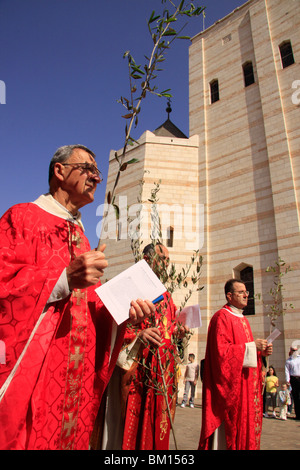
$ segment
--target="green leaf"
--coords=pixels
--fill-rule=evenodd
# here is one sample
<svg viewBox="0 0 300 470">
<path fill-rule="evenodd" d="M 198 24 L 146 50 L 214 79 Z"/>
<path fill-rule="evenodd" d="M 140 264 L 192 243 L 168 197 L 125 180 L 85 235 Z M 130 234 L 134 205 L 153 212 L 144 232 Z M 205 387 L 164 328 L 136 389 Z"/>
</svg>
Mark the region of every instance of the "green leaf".
<svg viewBox="0 0 300 470">
<path fill-rule="evenodd" d="M 133 113 L 131 113 L 129 114 L 123 115 L 122 118 L 127 119 L 129 119 L 133 117 Z"/>
<path fill-rule="evenodd" d="M 137 73 L 140 74 L 144 75 L 145 73 L 144 71 L 140 69 L 140 66 L 132 65 L 131 70 L 132 68 L 132 71 Z"/>
<path fill-rule="evenodd" d="M 181 11 L 184 5 L 185 1 L 186 0 L 182 0 L 178 8 L 179 10 L 180 11 Z"/>
<path fill-rule="evenodd" d="M 153 22 L 160 18 L 159 15 L 155 16 L 155 11 L 153 11 L 150 18 L 149 17 L 148 24 L 154 23 Z"/>
<path fill-rule="evenodd" d="M 135 74 L 137 73 L 132 73 L 131 76 L 133 79 L 138 80 L 142 78 L 144 77 L 141 75 Z"/>
<path fill-rule="evenodd" d="M 176 32 L 174 29 L 171 29 L 162 34 L 162 36 L 176 36 L 177 33 Z"/>
<path fill-rule="evenodd" d="M 160 97 L 172 98 L 174 96 L 172 94 L 166 93 L 161 93 L 157 95 Z"/>
<path fill-rule="evenodd" d="M 177 21 L 177 18 L 175 17 L 169 17 L 166 21 L 167 24 L 169 24 L 169 23 Z"/>
<path fill-rule="evenodd" d="M 127 162 L 127 164 L 131 164 L 139 162 L 139 160 L 135 158 L 131 159 L 131 160 Z"/>
<path fill-rule="evenodd" d="M 114 210 L 115 210 L 116 218 L 119 219 L 119 207 L 115 204 L 113 204 Z"/>
</svg>

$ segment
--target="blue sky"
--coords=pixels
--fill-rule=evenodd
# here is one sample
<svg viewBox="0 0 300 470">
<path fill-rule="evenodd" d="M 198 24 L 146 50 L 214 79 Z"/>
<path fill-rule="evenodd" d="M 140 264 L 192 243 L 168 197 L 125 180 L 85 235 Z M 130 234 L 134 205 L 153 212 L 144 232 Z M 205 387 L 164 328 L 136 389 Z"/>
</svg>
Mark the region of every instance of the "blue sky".
<svg viewBox="0 0 300 470">
<path fill-rule="evenodd" d="M 99 220 L 96 216 L 96 207 L 104 201 L 109 153 L 111 149 L 120 150 L 124 141 L 125 120 L 121 118 L 124 108 L 116 102 L 121 96 L 128 96 L 128 82 L 127 65 L 122 54 L 129 49 L 137 63 L 143 63 L 143 57 L 151 51 L 152 44 L 146 25 L 152 11 L 161 12 L 163 7 L 160 0 L 0 0 L 0 79 L 6 85 L 6 104 L 0 104 L 0 149 L 1 161 L 0 216 L 13 204 L 32 201 L 49 189 L 47 179 L 49 162 L 56 149 L 62 145 L 80 143 L 90 148 L 96 153 L 98 165 L 104 176 L 104 181 L 97 191 L 94 203 L 82 209 L 87 235 L 93 248 L 97 244 L 96 227 Z M 185 134 L 189 136 L 188 107 L 188 41 L 177 41 L 169 52 L 156 82 L 159 89 L 171 88 L 172 97 L 172 110 L 171 119 Z M 149 95 L 142 106 L 138 127 L 133 134 L 136 139 L 147 129 L 152 131 L 166 120 L 166 100 Z M 206 0 L 205 4 L 194 2 L 206 6 L 205 29 L 243 4 L 245 0 Z M 192 37 L 203 29 L 202 17 L 191 20 L 183 33 Z"/>
</svg>

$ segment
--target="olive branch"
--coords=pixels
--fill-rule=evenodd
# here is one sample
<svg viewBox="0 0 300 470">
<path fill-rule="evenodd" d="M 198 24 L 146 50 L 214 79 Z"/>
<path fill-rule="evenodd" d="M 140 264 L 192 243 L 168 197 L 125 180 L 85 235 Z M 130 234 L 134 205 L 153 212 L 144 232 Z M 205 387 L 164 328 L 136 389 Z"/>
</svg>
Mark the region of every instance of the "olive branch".
<svg viewBox="0 0 300 470">
<path fill-rule="evenodd" d="M 293 303 L 288 303 L 284 301 L 284 291 L 283 278 L 287 273 L 292 271 L 291 266 L 286 264 L 286 263 L 280 256 L 278 258 L 273 266 L 268 266 L 265 271 L 274 274 L 273 285 L 268 292 L 271 298 L 271 302 L 267 302 L 263 301 L 268 313 L 267 314 L 270 320 L 270 334 L 272 330 L 272 327 L 276 326 L 276 321 L 280 316 L 284 315 L 288 308 L 294 308 Z M 256 294 L 257 298 L 261 299 L 262 295 L 260 294 Z"/>
<path fill-rule="evenodd" d="M 118 165 L 118 169 L 112 190 L 107 193 L 107 203 L 112 205 L 115 210 L 118 218 L 118 207 L 115 202 L 115 192 L 122 172 L 126 170 L 128 166 L 138 162 L 135 158 L 126 162 L 125 159 L 128 146 L 138 142 L 132 137 L 132 129 L 137 127 L 138 123 L 138 118 L 141 111 L 141 105 L 143 101 L 149 93 L 156 96 L 170 99 L 172 96 L 169 89 L 158 91 L 158 87 L 153 83 L 157 79 L 157 75 L 161 70 L 161 65 L 166 59 L 166 54 L 175 40 L 182 39 L 189 40 L 191 37 L 181 35 L 182 30 L 185 28 L 186 24 L 177 31 L 175 25 L 179 18 L 188 18 L 197 17 L 204 12 L 204 7 L 196 7 L 194 3 L 183 0 L 176 4 L 173 0 L 161 0 L 162 5 L 168 2 L 173 12 L 170 12 L 168 8 L 164 9 L 162 14 L 157 14 L 153 10 L 147 23 L 148 31 L 151 37 L 152 43 L 152 49 L 150 54 L 143 57 L 147 60 L 144 65 L 138 64 L 129 50 L 124 53 L 123 58 L 127 59 L 129 79 L 129 98 L 122 96 L 118 101 L 127 111 L 121 116 L 126 120 L 124 145 L 120 156 L 117 151 L 114 155 Z M 101 234 L 100 234 L 98 246 L 99 251 L 101 243 Z M 107 217 L 109 211 L 107 211 L 103 218 Z"/>
<path fill-rule="evenodd" d="M 165 407 L 174 441 L 175 446 L 178 450 L 177 441 L 172 416 L 171 405 L 178 392 L 178 385 L 176 381 L 176 365 L 181 354 L 182 349 L 187 347 L 192 332 L 186 330 L 185 326 L 176 321 L 176 317 L 167 327 L 164 322 L 165 312 L 171 299 L 172 294 L 178 289 L 188 289 L 179 308 L 179 312 L 185 307 L 193 292 L 200 291 L 205 287 L 200 285 L 201 270 L 203 259 L 198 250 L 194 251 L 189 262 L 178 273 L 174 263 L 167 265 L 160 261 L 159 253 L 156 253 L 155 247 L 162 245 L 161 223 L 159 213 L 159 200 L 160 182 L 154 183 L 154 187 L 151 191 L 151 195 L 147 202 L 151 204 L 151 240 L 155 252 L 152 256 L 152 262 L 156 265 L 155 273 L 161 280 L 170 296 L 158 305 L 156 312 L 148 321 L 148 327 L 156 327 L 161 326 L 171 338 L 171 346 L 167 347 L 163 342 L 159 348 L 140 340 L 149 353 L 146 361 L 141 352 L 134 360 L 143 368 L 143 379 L 141 384 L 155 391 L 155 393 L 164 397 Z M 142 259 L 142 244 L 140 230 L 140 225 L 137 229 L 139 236 L 131 232 L 131 249 L 136 262 Z M 137 337 L 139 333 L 139 326 L 130 327 Z M 141 218 L 142 205 L 141 194 L 137 197 L 141 207 L 139 217 Z M 140 187 L 142 192 L 144 181 L 142 181 Z M 186 342 L 183 347 L 183 338 Z M 177 331 L 173 333 L 176 325 Z"/>
</svg>

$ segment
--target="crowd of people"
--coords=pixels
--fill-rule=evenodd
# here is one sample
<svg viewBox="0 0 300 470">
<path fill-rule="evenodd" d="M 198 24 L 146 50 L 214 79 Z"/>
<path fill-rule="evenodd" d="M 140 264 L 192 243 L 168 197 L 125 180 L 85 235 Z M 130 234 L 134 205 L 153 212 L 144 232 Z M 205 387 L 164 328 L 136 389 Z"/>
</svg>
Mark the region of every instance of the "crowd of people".
<svg viewBox="0 0 300 470">
<path fill-rule="evenodd" d="M 277 376 L 275 369 L 272 365 L 265 369 L 264 389 L 263 398 L 263 416 L 267 418 L 271 417 L 286 420 L 289 415 L 290 417 L 294 408 L 295 419 L 300 420 L 300 355 L 297 346 L 291 345 L 289 352 L 289 357 L 285 364 L 285 380 L 280 383 L 279 379 Z"/>
<path fill-rule="evenodd" d="M 85 450 L 89 449 L 124 450 L 167 450 L 175 412 L 180 358 L 178 345 L 188 331 L 188 327 L 176 323 L 176 306 L 168 292 L 157 305 L 150 299 L 132 298 L 127 321 L 117 326 L 96 292 L 108 263 L 104 245 L 95 250 L 91 248 L 85 234 L 79 209 L 93 201 L 96 188 L 101 181 L 101 174 L 97 166 L 95 153 L 83 145 L 68 145 L 58 149 L 51 160 L 49 168 L 49 191 L 33 202 L 17 204 L 9 209 L 0 220 L 0 339 L 2 347 L 0 357 L 0 449 L 19 450 Z M 195 389 L 200 375 L 203 382 L 202 420 L 199 449 L 259 449 L 263 411 L 263 360 L 272 354 L 272 346 L 266 339 L 253 337 L 249 323 L 243 313 L 249 295 L 243 282 L 232 278 L 225 283 L 225 305 L 213 315 L 209 325 L 205 358 L 199 367 L 194 354 L 190 354 L 183 378 L 184 392 L 181 407 L 194 407 Z M 276 395 L 280 406 L 280 417 L 284 420 L 289 410 L 291 393 L 296 414 L 299 420 L 299 357 L 293 350 L 286 364 L 286 382 L 276 394 L 279 384 L 273 367 L 269 368 L 265 383 L 265 414 L 270 407 L 275 413 Z M 156 274 L 169 265 L 169 253 L 165 246 L 159 244 L 146 246 L 144 257 Z"/>
</svg>

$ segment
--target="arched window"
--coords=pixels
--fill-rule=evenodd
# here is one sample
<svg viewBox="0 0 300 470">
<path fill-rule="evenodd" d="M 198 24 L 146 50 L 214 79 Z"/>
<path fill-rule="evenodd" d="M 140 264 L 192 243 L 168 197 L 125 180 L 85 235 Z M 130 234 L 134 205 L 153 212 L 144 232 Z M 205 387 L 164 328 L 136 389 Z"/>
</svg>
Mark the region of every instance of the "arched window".
<svg viewBox="0 0 300 470">
<path fill-rule="evenodd" d="M 285 68 L 295 63 L 294 58 L 291 42 L 288 40 L 283 42 L 279 45 L 280 54 L 281 56 L 282 68 Z"/>
<path fill-rule="evenodd" d="M 251 61 L 248 61 L 243 64 L 244 81 L 245 87 L 246 87 L 254 83 L 255 83 L 254 73 L 253 69 L 253 65 Z"/>
<path fill-rule="evenodd" d="M 240 280 L 244 283 L 249 294 L 247 307 L 243 310 L 244 315 L 255 315 L 255 311 L 254 288 L 254 280 L 253 267 L 248 265 L 244 263 L 242 263 L 234 269 L 234 279 Z"/>
<path fill-rule="evenodd" d="M 167 247 L 173 247 L 174 235 L 174 228 L 170 226 L 169 228 L 168 226 L 167 233 Z"/>
<path fill-rule="evenodd" d="M 247 306 L 244 310 L 244 315 L 254 315 L 255 313 L 254 289 L 253 268 L 249 266 L 247 266 L 247 267 L 241 270 L 240 273 L 240 280 L 244 282 L 246 286 L 246 290 L 250 291 L 249 292 L 248 302 Z"/>
<path fill-rule="evenodd" d="M 217 79 L 215 79 L 210 82 L 210 92 L 211 104 L 219 100 L 219 84 Z"/>
</svg>

